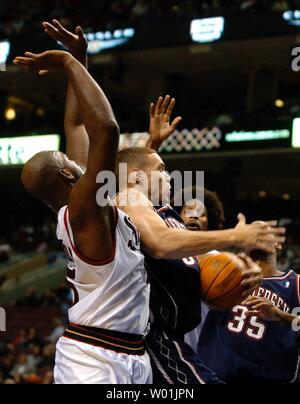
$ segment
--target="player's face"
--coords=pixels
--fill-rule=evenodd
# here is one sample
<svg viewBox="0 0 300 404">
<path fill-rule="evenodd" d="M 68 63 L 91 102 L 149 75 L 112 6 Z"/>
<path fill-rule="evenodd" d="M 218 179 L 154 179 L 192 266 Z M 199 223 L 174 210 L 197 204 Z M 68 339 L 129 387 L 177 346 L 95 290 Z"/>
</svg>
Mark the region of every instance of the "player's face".
<svg viewBox="0 0 300 404">
<path fill-rule="evenodd" d="M 208 217 L 207 212 L 201 201 L 197 200 L 192 200 L 187 202 L 184 207 L 181 213 L 181 217 L 185 224 L 188 230 L 193 231 L 208 231 Z"/>
<path fill-rule="evenodd" d="M 171 178 L 167 172 L 165 165 L 163 161 L 158 154 L 153 154 L 149 156 L 149 163 L 146 172 L 148 180 L 148 195 L 150 199 L 154 205 L 164 205 L 170 203 L 171 191 Z"/>
</svg>

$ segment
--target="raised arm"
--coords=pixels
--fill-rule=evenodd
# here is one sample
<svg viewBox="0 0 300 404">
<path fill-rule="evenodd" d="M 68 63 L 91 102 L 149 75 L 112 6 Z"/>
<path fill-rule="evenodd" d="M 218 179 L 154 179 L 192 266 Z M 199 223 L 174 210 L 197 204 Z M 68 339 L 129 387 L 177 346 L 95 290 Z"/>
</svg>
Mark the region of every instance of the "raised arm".
<svg viewBox="0 0 300 404">
<path fill-rule="evenodd" d="M 51 51 L 38 55 L 26 52 L 25 57 L 16 58 L 14 62 L 26 70 L 37 71 L 41 75 L 45 74 L 54 69 L 64 69 L 72 85 L 77 97 L 85 126 L 88 134 L 90 143 L 88 157 L 87 171 L 74 186 L 69 199 L 69 219 L 73 232 L 75 244 L 80 253 L 94 263 L 106 262 L 114 257 L 115 237 L 115 209 L 110 206 L 109 201 L 103 201 L 101 206 L 97 203 L 96 196 L 100 186 L 96 182 L 97 175 L 102 171 L 115 171 L 115 163 L 119 141 L 119 128 L 109 102 L 99 86 L 82 65 L 72 56 L 68 53 L 59 51 Z"/>
<path fill-rule="evenodd" d="M 174 132 L 179 124 L 182 120 L 182 117 L 177 117 L 171 122 L 172 113 L 176 103 L 175 99 L 168 95 L 164 98 L 160 96 L 156 104 L 151 103 L 150 108 L 150 126 L 149 130 L 150 136 L 147 142 L 146 147 L 151 148 L 158 151 L 164 141 L 168 139 Z"/>
<path fill-rule="evenodd" d="M 72 85 L 69 79 L 67 93 L 64 124 L 66 140 L 66 153 L 68 157 L 82 167 L 85 172 L 86 169 L 88 156 L 89 140 L 84 124 L 81 110 L 79 106 L 79 103 Z M 88 67 L 87 49 L 88 44 L 85 38 L 81 27 L 77 27 L 74 34 L 67 30 L 55 19 L 52 23 L 44 22 L 43 25 L 45 32 L 56 41 L 58 41 L 63 44 L 78 61 L 86 68 Z"/>
<path fill-rule="evenodd" d="M 144 250 L 152 257 L 158 259 L 182 259 L 191 256 L 199 256 L 213 250 L 227 250 L 232 247 L 242 248 L 242 250 L 249 249 L 261 249 L 271 252 L 275 252 L 275 243 L 284 241 L 285 228 L 276 228 L 276 222 L 271 222 L 265 225 L 259 224 L 247 225 L 244 217 L 240 216 L 239 222 L 236 228 L 222 231 L 196 232 L 184 231 L 168 228 L 164 222 L 154 210 L 153 206 L 149 200 L 143 195 L 137 191 L 132 191 L 134 194 L 134 204 L 131 203 L 132 199 L 128 200 L 121 194 L 116 202 L 120 208 L 131 217 L 141 235 Z"/>
</svg>

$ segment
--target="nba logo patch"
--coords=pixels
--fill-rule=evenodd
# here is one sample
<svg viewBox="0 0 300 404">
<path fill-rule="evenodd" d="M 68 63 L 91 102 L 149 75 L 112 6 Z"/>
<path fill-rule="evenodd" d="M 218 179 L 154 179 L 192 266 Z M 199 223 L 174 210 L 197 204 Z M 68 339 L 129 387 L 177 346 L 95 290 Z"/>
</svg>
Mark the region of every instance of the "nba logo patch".
<svg viewBox="0 0 300 404">
<path fill-rule="evenodd" d="M 289 281 L 287 283 L 286 281 L 285 288 L 288 289 L 289 289 L 291 284 Z"/>
</svg>

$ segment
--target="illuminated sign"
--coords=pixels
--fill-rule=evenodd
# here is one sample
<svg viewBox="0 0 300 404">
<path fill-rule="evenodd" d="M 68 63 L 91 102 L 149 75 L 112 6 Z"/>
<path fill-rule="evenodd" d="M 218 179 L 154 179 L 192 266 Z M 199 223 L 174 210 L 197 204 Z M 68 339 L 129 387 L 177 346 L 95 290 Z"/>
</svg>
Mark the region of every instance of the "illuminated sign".
<svg viewBox="0 0 300 404">
<path fill-rule="evenodd" d="M 283 13 L 283 17 L 285 21 L 287 21 L 289 25 L 298 26 L 300 26 L 300 10 L 288 10 Z"/>
<path fill-rule="evenodd" d="M 58 151 L 60 144 L 60 135 L 42 135 L 40 136 L 12 137 L 13 138 L 0 138 L 0 166 L 7 165 L 23 165 L 31 158 L 36 154 L 42 151 Z"/>
<path fill-rule="evenodd" d="M 120 141 L 119 145 L 121 151 L 127 148 L 134 147 L 145 147 L 150 135 L 146 132 L 138 132 L 136 133 L 131 133 L 121 134 L 120 137 Z"/>
<path fill-rule="evenodd" d="M 211 129 L 206 128 L 189 130 L 187 128 L 180 131 L 176 130 L 161 146 L 160 152 L 171 153 L 203 151 L 209 151 L 221 149 L 222 132 L 219 128 L 215 127 Z M 123 149 L 131 147 L 145 147 L 146 143 L 149 138 L 149 133 L 131 133 L 121 135 L 120 144 L 120 149 Z"/>
<path fill-rule="evenodd" d="M 0 71 L 5 70 L 5 66 L 10 52 L 10 42 L 6 41 L 0 41 Z"/>
<path fill-rule="evenodd" d="M 119 29 L 112 32 L 110 31 L 101 31 L 94 33 L 90 33 L 84 34 L 88 42 L 88 53 L 91 55 L 96 55 L 102 52 L 102 51 L 112 49 L 123 45 L 129 42 L 135 35 L 135 30 L 132 28 L 128 28 L 124 29 Z M 62 43 L 58 42 L 60 46 L 64 47 Z"/>
<path fill-rule="evenodd" d="M 214 17 L 216 18 L 197 19 L 192 21 L 191 26 L 191 36 L 193 41 L 199 43 L 208 43 L 213 42 L 219 40 L 222 36 L 224 31 L 225 21 L 224 17 Z"/>
<path fill-rule="evenodd" d="M 235 142 L 266 141 L 274 140 L 289 139 L 290 137 L 290 131 L 288 130 L 269 130 L 267 131 L 259 131 L 247 132 L 243 131 L 239 132 L 234 132 L 226 134 L 225 137 L 226 142 L 231 143 Z"/>
<path fill-rule="evenodd" d="M 300 148 L 300 118 L 295 118 L 293 122 L 292 140 L 292 147 L 295 148 Z"/>
</svg>

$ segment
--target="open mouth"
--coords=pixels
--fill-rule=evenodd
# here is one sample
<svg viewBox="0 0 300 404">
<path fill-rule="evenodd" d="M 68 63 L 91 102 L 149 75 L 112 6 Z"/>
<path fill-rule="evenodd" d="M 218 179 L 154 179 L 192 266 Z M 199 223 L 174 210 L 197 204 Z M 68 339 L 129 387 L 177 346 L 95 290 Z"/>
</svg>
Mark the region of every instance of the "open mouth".
<svg viewBox="0 0 300 404">
<path fill-rule="evenodd" d="M 192 221 L 194 222 L 189 222 L 186 226 L 188 230 L 193 231 L 201 231 L 202 229 L 201 224 L 200 226 L 199 222 L 196 222 Z"/>
</svg>

